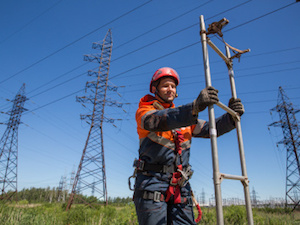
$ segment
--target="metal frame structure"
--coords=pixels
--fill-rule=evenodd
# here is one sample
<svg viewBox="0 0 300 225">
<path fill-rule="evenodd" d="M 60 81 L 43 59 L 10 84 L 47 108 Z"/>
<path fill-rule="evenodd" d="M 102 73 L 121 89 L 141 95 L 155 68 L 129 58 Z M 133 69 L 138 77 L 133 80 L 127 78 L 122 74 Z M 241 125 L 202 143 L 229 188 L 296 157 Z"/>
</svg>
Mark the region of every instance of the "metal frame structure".
<svg viewBox="0 0 300 225">
<path fill-rule="evenodd" d="M 90 114 L 85 115 L 81 115 L 81 119 L 86 120 L 89 125 L 90 123 L 90 128 L 75 178 L 66 210 L 70 209 L 74 199 L 75 195 L 80 193 L 83 194 L 87 189 L 91 190 L 92 195 L 95 194 L 97 199 L 102 201 L 107 205 L 107 194 L 106 177 L 103 138 L 103 123 L 106 122 L 113 123 L 115 119 L 108 118 L 104 116 L 104 111 L 105 105 L 112 106 L 122 107 L 122 104 L 107 98 L 107 90 L 117 91 L 117 87 L 108 85 L 108 79 L 113 42 L 112 41 L 111 30 L 108 31 L 101 44 L 97 43 L 93 43 L 93 49 L 101 50 L 100 55 L 85 55 L 84 60 L 99 63 L 98 71 L 88 71 L 88 75 L 96 77 L 97 79 L 86 83 L 86 93 L 88 89 L 92 94 L 88 96 L 78 97 L 76 100 L 84 105 L 86 103 L 90 103 L 94 106 Z"/>
<path fill-rule="evenodd" d="M 21 122 L 20 120 L 23 112 L 28 110 L 24 108 L 25 101 L 28 100 L 25 95 L 25 84 L 23 84 L 15 97 L 11 102 L 13 102 L 13 106 L 11 110 L 5 114 L 11 115 L 7 123 L 5 123 L 7 127 L 0 141 L 0 151 L 1 149 L 0 158 L 0 179 L 1 193 L 0 200 L 11 200 L 12 196 L 17 193 L 17 184 L 18 150 L 18 129 Z"/>
<path fill-rule="evenodd" d="M 221 108 L 227 112 L 232 115 L 235 120 L 239 150 L 242 175 L 232 175 L 228 174 L 220 173 L 219 166 L 218 152 L 217 145 L 217 133 L 215 120 L 214 105 L 208 107 L 210 136 L 212 153 L 213 172 L 213 176 L 215 193 L 217 220 L 217 225 L 223 225 L 224 223 L 222 204 L 221 187 L 221 183 L 223 179 L 227 179 L 238 180 L 243 184 L 244 190 L 244 194 L 246 206 L 248 222 L 249 225 L 253 225 L 253 219 L 249 187 L 249 182 L 246 169 L 245 156 L 244 151 L 242 134 L 240 118 L 238 114 L 222 103 L 218 101 L 217 105 Z M 205 87 L 212 86 L 210 70 L 208 51 L 207 44 L 224 60 L 227 66 L 230 82 L 232 97 L 237 98 L 234 76 L 234 72 L 232 66 L 232 59 L 238 56 L 231 56 L 230 55 L 229 45 L 226 45 L 226 55 L 223 54 L 213 43 L 207 36 L 208 34 L 215 33 L 219 34 L 219 36 L 223 36 L 221 31 L 222 27 L 226 25 L 229 21 L 224 18 L 218 22 L 215 22 L 209 25 L 208 31 L 206 31 L 204 19 L 203 14 L 200 17 L 200 33 L 202 45 L 202 49 L 204 66 L 206 85 Z M 239 51 L 239 55 L 250 50 L 246 50 L 244 51 Z"/>
<path fill-rule="evenodd" d="M 300 148 L 300 134 L 298 125 L 297 120 L 295 114 L 300 111 L 299 109 L 295 109 L 287 96 L 284 91 L 282 87 L 279 87 L 278 99 L 277 106 L 270 110 L 275 111 L 279 113 L 280 121 L 272 123 L 268 126 L 277 126 L 282 128 L 283 135 L 284 137 L 282 141 L 278 142 L 280 144 L 284 144 L 286 151 L 286 193 L 285 200 L 286 208 L 288 205 L 288 200 L 291 200 L 293 204 L 293 210 L 300 205 L 300 201 L 298 197 L 300 196 Z"/>
</svg>

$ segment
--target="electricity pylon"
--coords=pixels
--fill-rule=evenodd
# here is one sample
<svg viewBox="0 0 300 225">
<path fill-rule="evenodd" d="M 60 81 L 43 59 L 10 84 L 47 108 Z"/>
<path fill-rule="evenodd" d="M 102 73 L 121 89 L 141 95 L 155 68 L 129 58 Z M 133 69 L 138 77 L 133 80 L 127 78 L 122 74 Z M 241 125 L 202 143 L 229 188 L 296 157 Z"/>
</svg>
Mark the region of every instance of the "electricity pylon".
<svg viewBox="0 0 300 225">
<path fill-rule="evenodd" d="M 65 202 L 65 197 L 67 189 L 66 190 L 67 185 L 66 182 L 66 176 L 61 176 L 61 177 L 58 188 L 58 200 L 56 201 L 61 202 L 59 201 Z"/>
<path fill-rule="evenodd" d="M 300 193 L 300 164 L 299 160 L 300 156 L 300 148 L 299 150 L 300 142 L 300 136 L 299 129 L 297 121 L 295 114 L 300 111 L 299 109 L 295 109 L 287 96 L 281 86 L 279 90 L 277 106 L 270 110 L 275 111 L 279 113 L 280 121 L 274 122 L 268 126 L 278 126 L 282 128 L 284 138 L 277 143 L 284 145 L 287 151 L 286 158 L 286 192 L 285 201 L 286 207 L 289 203 L 289 199 L 292 202 L 294 210 L 300 203 L 298 197 Z"/>
<path fill-rule="evenodd" d="M 11 115 L 7 123 L 3 123 L 8 126 L 7 127 L 0 141 L 0 178 L 1 194 L 0 199 L 5 200 L 11 200 L 12 196 L 17 193 L 17 177 L 18 155 L 18 130 L 22 113 L 27 110 L 23 107 L 27 99 L 25 95 L 25 84 L 23 84 L 15 97 L 12 101 L 13 105 L 12 109 L 5 114 Z"/>
<path fill-rule="evenodd" d="M 254 188 L 254 186 L 251 193 L 251 202 L 254 207 L 257 207 L 258 203 L 257 197 L 258 199 L 257 193 Z"/>
<path fill-rule="evenodd" d="M 114 119 L 105 117 L 104 113 L 105 105 L 112 106 L 122 107 L 123 104 L 107 98 L 107 90 L 117 91 L 117 87 L 108 85 L 108 79 L 111 56 L 112 48 L 112 43 L 111 30 L 108 31 L 102 43 L 103 44 L 93 43 L 93 49 L 101 50 L 101 53 L 96 55 L 85 55 L 84 59 L 91 62 L 95 61 L 95 62 L 99 63 L 98 71 L 88 71 L 88 75 L 96 77 L 97 79 L 86 83 L 86 92 L 89 91 L 93 94 L 87 96 L 77 97 L 77 101 L 83 104 L 87 103 L 91 103 L 93 107 L 90 114 L 86 115 L 81 115 L 81 119 L 85 119 L 89 125 L 90 123 L 90 128 L 76 175 L 66 210 L 70 209 L 75 196 L 80 197 L 78 193 L 85 194 L 87 190 L 91 190 L 91 194 L 96 196 L 97 200 L 105 202 L 107 205 L 107 194 L 106 177 L 105 164 L 103 140 L 103 122 L 114 123 Z M 82 185 L 78 188 L 77 183 Z"/>
</svg>

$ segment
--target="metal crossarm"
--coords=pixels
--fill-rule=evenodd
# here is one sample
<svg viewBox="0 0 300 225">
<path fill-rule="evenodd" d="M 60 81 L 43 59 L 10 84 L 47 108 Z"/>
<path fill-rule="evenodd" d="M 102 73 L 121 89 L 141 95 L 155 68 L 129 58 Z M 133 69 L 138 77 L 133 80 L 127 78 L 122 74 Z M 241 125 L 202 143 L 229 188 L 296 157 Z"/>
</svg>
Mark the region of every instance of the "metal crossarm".
<svg viewBox="0 0 300 225">
<path fill-rule="evenodd" d="M 244 189 L 244 194 L 246 206 L 248 222 L 249 225 L 253 225 L 253 219 L 250 196 L 249 187 L 248 182 L 249 184 L 246 168 L 244 149 L 243 142 L 241 127 L 240 116 L 228 107 L 219 101 L 216 105 L 232 115 L 235 120 L 237 135 L 241 167 L 242 175 L 232 175 L 228 174 L 220 173 L 219 169 L 219 165 L 217 143 L 217 136 L 214 110 L 214 106 L 208 106 L 210 136 L 212 153 L 213 169 L 213 175 L 215 194 L 216 205 L 217 219 L 217 225 L 223 225 L 224 223 L 223 212 L 222 207 L 221 184 L 222 180 L 225 179 L 238 180 L 242 182 Z M 225 62 L 227 66 L 229 75 L 232 96 L 235 100 L 237 97 L 235 83 L 234 78 L 234 74 L 232 66 L 232 59 L 230 56 L 230 51 L 228 45 L 226 45 L 226 55 L 223 54 L 212 42 L 207 36 L 207 32 L 205 26 L 204 18 L 202 14 L 200 17 L 200 32 L 202 47 L 203 58 L 205 74 L 206 87 L 212 86 L 209 62 L 208 52 L 207 45 L 209 45 Z M 214 33 L 222 34 L 221 30 L 223 26 L 230 22 L 224 18 L 222 21 L 227 21 L 227 23 L 220 26 L 215 26 L 215 29 L 219 27 L 220 31 L 214 31 Z M 244 52 L 251 51 L 248 50 Z M 220 23 L 221 21 L 217 22 Z"/>
</svg>

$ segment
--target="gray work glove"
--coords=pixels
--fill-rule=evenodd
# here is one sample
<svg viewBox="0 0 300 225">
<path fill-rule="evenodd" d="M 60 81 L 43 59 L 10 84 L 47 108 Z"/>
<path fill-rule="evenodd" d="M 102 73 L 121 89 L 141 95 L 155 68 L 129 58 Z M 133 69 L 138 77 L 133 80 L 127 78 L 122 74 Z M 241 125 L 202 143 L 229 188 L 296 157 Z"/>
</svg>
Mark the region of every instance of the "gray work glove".
<svg viewBox="0 0 300 225">
<path fill-rule="evenodd" d="M 244 111 L 244 107 L 242 103 L 241 104 L 241 99 L 237 98 L 236 99 L 232 98 L 229 100 L 228 107 L 230 108 L 234 111 L 240 115 L 238 116 L 242 116 L 245 110 Z"/>
<path fill-rule="evenodd" d="M 218 90 L 210 86 L 202 90 L 197 98 L 193 102 L 193 114 L 196 114 L 202 111 L 208 106 L 214 104 L 215 104 L 219 101 L 218 94 Z"/>
</svg>

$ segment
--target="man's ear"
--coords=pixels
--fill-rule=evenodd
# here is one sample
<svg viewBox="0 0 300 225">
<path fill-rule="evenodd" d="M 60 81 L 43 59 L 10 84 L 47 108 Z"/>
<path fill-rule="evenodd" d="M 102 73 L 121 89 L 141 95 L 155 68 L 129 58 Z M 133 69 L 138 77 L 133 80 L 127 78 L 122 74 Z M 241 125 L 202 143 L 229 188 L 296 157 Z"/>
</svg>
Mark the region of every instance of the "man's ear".
<svg viewBox="0 0 300 225">
<path fill-rule="evenodd" d="M 152 93 L 155 93 L 156 91 L 156 87 L 154 85 L 150 88 L 152 88 Z"/>
</svg>

